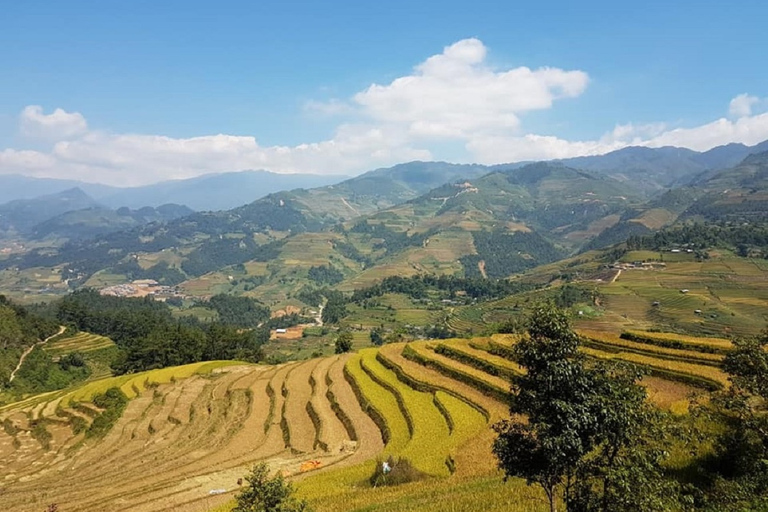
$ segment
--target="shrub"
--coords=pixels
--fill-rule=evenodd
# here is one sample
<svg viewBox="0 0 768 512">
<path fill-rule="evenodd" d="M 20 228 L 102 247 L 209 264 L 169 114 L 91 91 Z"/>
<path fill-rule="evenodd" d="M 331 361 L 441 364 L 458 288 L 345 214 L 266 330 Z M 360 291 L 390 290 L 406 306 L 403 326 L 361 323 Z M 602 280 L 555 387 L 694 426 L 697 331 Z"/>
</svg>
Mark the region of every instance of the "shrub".
<svg viewBox="0 0 768 512">
<path fill-rule="evenodd" d="M 305 501 L 296 499 L 293 495 L 293 488 L 291 484 L 286 482 L 280 473 L 270 477 L 267 463 L 261 463 L 253 467 L 249 475 L 245 477 L 247 485 L 235 498 L 237 504 L 231 512 L 312 512 Z"/>
<path fill-rule="evenodd" d="M 380 486 L 392 486 L 417 481 L 423 479 L 425 475 L 414 467 L 409 460 L 401 457 L 397 459 L 390 455 L 385 461 L 381 459 L 377 459 L 376 467 L 374 472 L 369 479 L 370 484 L 375 487 Z M 385 473 L 385 463 L 389 470 Z"/>
</svg>

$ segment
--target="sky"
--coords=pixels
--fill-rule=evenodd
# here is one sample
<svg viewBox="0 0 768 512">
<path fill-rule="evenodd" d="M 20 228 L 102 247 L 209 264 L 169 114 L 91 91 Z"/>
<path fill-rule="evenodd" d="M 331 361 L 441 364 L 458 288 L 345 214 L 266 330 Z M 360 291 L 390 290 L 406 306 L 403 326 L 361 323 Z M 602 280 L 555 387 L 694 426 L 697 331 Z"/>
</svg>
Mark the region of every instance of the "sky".
<svg viewBox="0 0 768 512">
<path fill-rule="evenodd" d="M 685 147 L 700 151 L 736 141 L 752 146 L 768 138 L 768 67 L 766 63 L 768 2 L 748 0 L 727 2 L 706 0 L 538 2 L 472 1 L 272 1 L 134 1 L 128 2 L 30 0 L 0 2 L 0 173 L 72 179 L 122 186 L 133 186 L 218 172 L 264 169 L 276 172 L 355 175 L 372 169 L 414 160 L 496 163 L 600 154 L 632 145 Z"/>
</svg>

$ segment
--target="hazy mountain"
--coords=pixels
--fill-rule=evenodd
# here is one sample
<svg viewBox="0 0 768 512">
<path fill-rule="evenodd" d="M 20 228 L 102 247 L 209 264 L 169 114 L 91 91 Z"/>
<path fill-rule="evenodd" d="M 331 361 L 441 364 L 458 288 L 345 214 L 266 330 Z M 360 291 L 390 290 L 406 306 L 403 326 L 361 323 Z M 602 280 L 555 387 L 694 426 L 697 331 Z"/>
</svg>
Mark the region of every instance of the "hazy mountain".
<svg viewBox="0 0 768 512">
<path fill-rule="evenodd" d="M 79 188 L 73 188 L 64 191 L 31 199 L 23 199 L 11 201 L 0 205 L 0 232 L 26 233 L 37 224 L 67 212 L 100 206 L 98 202 L 93 199 Z"/>
<path fill-rule="evenodd" d="M 260 170 L 206 175 L 191 179 L 168 181 L 141 187 L 120 189 L 100 198 L 101 203 L 116 208 L 124 206 L 135 208 L 150 206 L 154 207 L 170 203 L 183 204 L 198 211 L 226 210 L 250 203 L 271 193 L 300 188 L 313 188 L 337 183 L 348 177 L 339 175 L 281 174 Z"/>
<path fill-rule="evenodd" d="M 599 248 L 621 242 L 631 235 L 645 235 L 681 220 L 734 221 L 745 222 L 768 219 L 768 152 L 747 155 L 741 162 L 727 169 L 707 172 L 697 175 L 689 185 L 671 189 L 641 206 L 627 211 L 619 222 L 603 232 L 583 249 Z M 712 157 L 723 162 L 737 154 L 768 146 L 765 142 L 752 148 L 739 145 L 722 146 Z"/>
<path fill-rule="evenodd" d="M 565 247 L 576 246 L 617 220 L 627 208 L 641 203 L 633 187 L 612 178 L 571 168 L 558 163 L 535 163 L 519 168 L 493 172 L 477 178 L 444 185 L 406 203 L 383 210 L 370 216 L 365 222 L 382 223 L 398 230 L 405 226 L 412 232 L 446 229 L 520 231 L 535 231 Z"/>
<path fill-rule="evenodd" d="M 30 229 L 29 238 L 39 240 L 48 237 L 74 239 L 86 239 L 113 232 L 120 231 L 155 222 L 167 222 L 195 213 L 191 209 L 185 206 L 172 204 L 166 204 L 157 208 L 149 207 L 134 210 L 124 207 L 114 210 L 102 207 L 94 207 L 66 212 L 38 224 Z"/>
<path fill-rule="evenodd" d="M 717 147 L 705 152 L 698 152 L 683 148 L 671 147 L 654 148 L 642 147 L 629 147 L 598 156 L 580 157 L 561 160 L 564 164 L 581 169 L 599 172 L 632 184 L 650 194 L 672 187 L 685 184 L 700 174 L 709 171 L 714 171 L 735 166 L 750 154 L 757 153 L 768 150 L 768 140 L 755 146 L 748 146 L 741 144 L 731 144 Z"/>
<path fill-rule="evenodd" d="M 174 180 L 141 187 L 122 188 L 78 181 L 28 177 L 19 175 L 0 175 L 0 203 L 23 199 L 33 199 L 41 196 L 55 194 L 74 188 L 80 189 L 103 205 L 113 208 L 127 207 L 138 208 L 146 206 L 157 207 L 168 203 L 183 204 L 197 211 L 230 209 L 248 203 L 274 192 L 299 188 L 314 188 L 339 182 L 348 177 L 339 175 L 281 174 L 264 171 L 243 171 L 208 175 L 182 180 Z"/>
<path fill-rule="evenodd" d="M 16 200 L 33 199 L 42 196 L 57 194 L 77 187 L 93 198 L 99 198 L 114 192 L 117 188 L 104 185 L 88 183 L 72 180 L 66 180 L 47 178 L 37 178 L 13 174 L 15 175 L 0 175 L 0 204 Z"/>
<path fill-rule="evenodd" d="M 738 166 L 700 177 L 693 185 L 704 192 L 682 215 L 687 218 L 696 217 L 714 221 L 738 221 L 742 222 L 768 219 L 768 151 L 762 153 L 749 155 Z"/>
<path fill-rule="evenodd" d="M 309 190 L 291 191 L 291 197 L 296 203 L 296 207 L 321 219 L 332 222 L 340 220 L 347 220 L 374 212 L 415 198 L 438 186 L 461 179 L 472 179 L 489 173 L 491 168 L 481 165 L 465 165 L 440 162 L 425 162 L 415 161 L 386 168 L 376 169 L 334 185 Z"/>
<path fill-rule="evenodd" d="M 405 263 L 411 270 L 478 273 L 497 277 L 587 247 L 600 247 L 624 240 L 628 234 L 648 233 L 670 224 L 719 184 L 723 185 L 738 172 L 716 174 L 719 178 L 698 174 L 709 186 L 675 187 L 645 203 L 639 179 L 627 179 L 630 173 L 614 178 L 599 171 L 584 171 L 557 162 L 499 166 L 459 165 L 435 162 L 414 162 L 378 170 L 329 186 L 278 192 L 230 210 L 195 213 L 163 223 L 155 222 L 97 236 L 94 240 L 75 240 L 55 250 L 36 250 L 1 261 L 2 266 L 44 266 L 67 264 L 67 276 L 82 280 L 94 272 L 129 261 L 132 255 L 173 250 L 179 257 L 178 266 L 189 278 L 249 261 L 270 261 L 285 252 L 286 261 L 304 258 L 313 233 L 335 233 L 321 236 L 332 248 L 333 257 L 376 274 L 379 264 L 399 273 Z M 610 158 L 635 159 L 637 166 L 655 164 L 648 172 L 674 171 L 673 159 L 686 163 L 687 174 L 697 167 L 687 157 L 700 154 L 683 150 L 632 148 Z M 712 161 L 722 162 L 747 149 L 727 146 L 710 155 Z M 96 221 L 80 222 L 81 211 L 50 224 L 87 226 Z M 743 184 L 760 175 L 742 168 Z M 761 159 L 753 157 L 744 161 L 754 168 Z M 41 226 L 37 236 L 45 236 L 47 226 Z M 686 173 L 677 173 L 673 179 L 680 181 Z"/>
</svg>

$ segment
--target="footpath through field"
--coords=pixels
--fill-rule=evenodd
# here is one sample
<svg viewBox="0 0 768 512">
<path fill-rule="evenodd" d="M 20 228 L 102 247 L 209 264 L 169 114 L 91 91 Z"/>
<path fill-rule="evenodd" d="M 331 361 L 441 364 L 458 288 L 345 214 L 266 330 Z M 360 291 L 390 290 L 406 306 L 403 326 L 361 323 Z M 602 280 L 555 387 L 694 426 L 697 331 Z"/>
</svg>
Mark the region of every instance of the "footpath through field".
<svg viewBox="0 0 768 512">
<path fill-rule="evenodd" d="M 48 337 L 43 340 L 38 342 L 27 348 L 21 356 L 19 361 L 15 369 L 11 373 L 9 379 L 9 383 L 13 381 L 17 372 L 19 371 L 24 361 L 29 354 L 37 347 L 44 344 L 53 338 L 62 334 L 67 328 L 63 326 L 60 326 L 59 331 L 55 334 Z"/>
</svg>

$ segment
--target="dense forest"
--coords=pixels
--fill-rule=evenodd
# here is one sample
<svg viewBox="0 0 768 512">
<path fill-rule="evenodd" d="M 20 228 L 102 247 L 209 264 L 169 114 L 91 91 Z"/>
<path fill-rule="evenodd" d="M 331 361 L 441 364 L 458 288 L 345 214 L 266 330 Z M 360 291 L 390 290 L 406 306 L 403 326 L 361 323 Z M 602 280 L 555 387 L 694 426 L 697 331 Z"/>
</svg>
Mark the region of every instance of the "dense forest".
<svg viewBox="0 0 768 512">
<path fill-rule="evenodd" d="M 0 389 L 10 390 L 17 393 L 42 391 L 62 387 L 76 380 L 81 380 L 87 371 L 78 358 L 63 359 L 56 363 L 43 351 L 39 349 L 32 350 L 19 370 L 14 381 L 10 382 L 10 376 L 25 350 L 48 337 L 54 335 L 58 330 L 58 323 L 51 319 L 38 315 L 32 310 L 12 302 L 0 294 Z"/>
<path fill-rule="evenodd" d="M 203 323 L 194 318 L 174 319 L 167 304 L 148 298 L 128 298 L 104 296 L 93 290 L 84 289 L 67 296 L 56 305 L 56 316 L 61 323 L 83 331 L 91 332 L 112 338 L 120 349 L 119 356 L 112 366 L 115 373 L 121 374 L 206 360 L 231 359 L 258 361 L 262 358 L 261 345 L 269 338 L 269 332 L 264 328 L 253 328 L 265 315 L 263 307 L 251 299 L 218 297 L 213 306 L 225 320 Z M 256 304 L 245 305 L 244 301 L 251 301 Z"/>
<path fill-rule="evenodd" d="M 309 279 L 321 285 L 325 284 L 330 285 L 336 285 L 344 279 L 343 273 L 338 270 L 329 264 L 329 265 L 312 266 L 308 272 Z"/>
<path fill-rule="evenodd" d="M 710 248 L 723 248 L 735 250 L 740 256 L 768 257 L 768 223 L 742 223 L 738 224 L 722 223 L 695 223 L 664 229 L 651 235 L 643 236 L 630 236 L 626 241 L 628 250 L 637 250 L 642 249 L 660 251 L 678 248 L 705 249 Z"/>
<path fill-rule="evenodd" d="M 492 278 L 503 278 L 528 269 L 557 260 L 565 255 L 548 241 L 534 232 L 517 232 L 510 234 L 495 232 L 479 231 L 473 233 L 474 244 L 477 254 L 465 256 L 460 260 L 464 268 L 466 277 L 481 277 L 483 272 L 479 269 L 483 261 L 485 276 Z"/>
<path fill-rule="evenodd" d="M 353 303 L 388 293 L 403 293 L 414 299 L 426 298 L 431 291 L 441 298 L 455 298 L 458 294 L 462 293 L 469 297 L 480 300 L 491 300 L 533 289 L 538 286 L 529 283 L 515 282 L 501 279 L 465 278 L 448 275 L 440 275 L 420 274 L 415 276 L 407 277 L 393 276 L 385 278 L 378 284 L 365 288 L 355 290 L 350 299 Z"/>
</svg>

